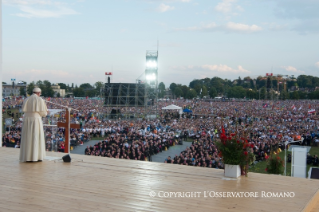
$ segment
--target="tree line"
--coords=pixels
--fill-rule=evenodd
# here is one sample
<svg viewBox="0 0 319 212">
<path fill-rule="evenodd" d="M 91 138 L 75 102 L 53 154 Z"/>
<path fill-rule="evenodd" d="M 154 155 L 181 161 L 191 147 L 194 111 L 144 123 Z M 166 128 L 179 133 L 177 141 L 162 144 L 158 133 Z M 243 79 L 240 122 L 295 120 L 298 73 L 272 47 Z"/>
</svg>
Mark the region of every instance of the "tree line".
<svg viewBox="0 0 319 212">
<path fill-rule="evenodd" d="M 195 79 L 190 82 L 189 86 L 173 83 L 170 84 L 169 88 L 175 97 L 181 97 L 189 99 L 197 97 L 206 97 L 214 98 L 218 96 L 222 97 L 233 98 L 262 99 L 273 99 L 277 98 L 282 100 L 289 99 L 319 99 L 319 77 L 307 75 L 301 75 L 296 78 L 292 77 L 288 78 L 284 78 L 283 76 L 272 76 L 264 77 L 260 76 L 253 80 L 250 76 L 241 79 L 241 77 L 232 81 L 228 79 L 223 79 L 218 77 L 199 79 Z M 163 95 L 163 94 L 159 85 L 159 93 Z M 288 89 L 295 89 L 289 93 Z M 160 86 L 166 89 L 164 84 Z"/>
<path fill-rule="evenodd" d="M 224 79 L 218 77 L 199 79 L 195 79 L 190 82 L 188 86 L 175 83 L 171 83 L 168 88 L 175 98 L 182 97 L 188 99 L 192 99 L 197 97 L 204 98 L 202 97 L 214 98 L 218 96 L 222 97 L 233 98 L 262 99 L 273 99 L 278 98 L 283 100 L 288 99 L 319 99 L 319 77 L 307 75 L 301 75 L 296 78 L 292 77 L 288 79 L 280 76 L 258 77 L 255 80 L 248 76 L 244 78 L 238 77 L 239 78 L 234 80 Z M 78 86 L 73 83 L 69 84 L 61 83 L 57 83 L 61 89 L 65 89 L 65 92 L 77 97 L 90 97 L 103 96 L 103 92 L 104 82 L 98 81 L 92 85 L 88 83 L 83 83 Z M 52 83 L 48 80 L 40 81 L 29 83 L 26 90 L 20 88 L 20 95 L 32 94 L 32 91 L 35 86 L 41 88 L 43 97 L 51 97 L 55 96 L 59 97 L 59 94 L 55 94 L 52 88 Z M 158 86 L 158 97 L 163 98 L 166 94 L 167 90 L 164 83 L 160 82 Z M 288 92 L 290 88 L 295 88 L 295 90 Z"/>
</svg>

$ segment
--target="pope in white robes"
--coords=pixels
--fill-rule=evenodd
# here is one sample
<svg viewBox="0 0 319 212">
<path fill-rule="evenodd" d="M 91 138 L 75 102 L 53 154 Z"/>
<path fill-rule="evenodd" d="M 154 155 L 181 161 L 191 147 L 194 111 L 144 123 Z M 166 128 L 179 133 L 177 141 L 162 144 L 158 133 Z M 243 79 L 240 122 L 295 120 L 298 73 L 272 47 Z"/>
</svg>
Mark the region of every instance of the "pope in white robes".
<svg viewBox="0 0 319 212">
<path fill-rule="evenodd" d="M 42 117 L 47 116 L 48 111 L 44 100 L 40 96 L 41 92 L 41 88 L 33 88 L 33 95 L 24 100 L 23 107 L 22 105 L 22 110 L 24 114 L 21 139 L 20 152 L 20 159 L 19 157 L 20 162 L 33 161 L 42 161 L 45 156 L 45 139 L 44 135 Z"/>
</svg>

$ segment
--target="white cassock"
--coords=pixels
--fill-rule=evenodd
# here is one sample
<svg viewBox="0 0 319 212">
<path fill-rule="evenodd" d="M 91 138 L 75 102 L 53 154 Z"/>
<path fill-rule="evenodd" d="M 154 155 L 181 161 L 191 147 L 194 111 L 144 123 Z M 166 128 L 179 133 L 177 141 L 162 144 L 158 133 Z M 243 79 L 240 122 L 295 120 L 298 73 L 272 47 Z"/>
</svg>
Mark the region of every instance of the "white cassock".
<svg viewBox="0 0 319 212">
<path fill-rule="evenodd" d="M 45 156 L 45 141 L 43 128 L 42 117 L 45 117 L 47 114 L 47 107 L 43 99 L 33 93 L 29 98 L 25 99 L 22 108 L 22 110 L 24 113 L 21 141 L 20 150 L 20 162 L 33 161 L 43 160 Z"/>
</svg>

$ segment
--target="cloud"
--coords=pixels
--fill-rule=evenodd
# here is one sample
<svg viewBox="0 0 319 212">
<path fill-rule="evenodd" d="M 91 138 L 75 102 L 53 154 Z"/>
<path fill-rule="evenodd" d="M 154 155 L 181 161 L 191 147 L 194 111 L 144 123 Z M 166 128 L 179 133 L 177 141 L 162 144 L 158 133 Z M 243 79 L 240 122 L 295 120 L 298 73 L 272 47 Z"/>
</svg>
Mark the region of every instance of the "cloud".
<svg viewBox="0 0 319 212">
<path fill-rule="evenodd" d="M 316 62 L 315 64 L 319 69 L 319 62 Z"/>
<path fill-rule="evenodd" d="M 221 25 L 217 25 L 217 24 L 213 22 L 208 24 L 207 24 L 196 27 L 180 28 L 175 28 L 174 31 L 193 31 L 212 32 L 218 31 L 227 32 L 234 32 L 247 33 L 251 33 L 261 31 L 263 30 L 262 27 L 255 25 L 256 24 L 250 25 L 240 23 L 228 22 L 227 24 Z"/>
<path fill-rule="evenodd" d="M 236 12 L 241 11 L 243 11 L 243 8 L 240 6 L 236 4 L 237 0 L 223 0 L 220 2 L 214 7 L 215 11 L 223 13 L 228 15 L 230 14 L 235 15 L 239 14 Z"/>
<path fill-rule="evenodd" d="M 67 15 L 71 15 L 78 14 L 77 12 L 71 9 L 62 7 L 57 9 L 53 10 L 37 9 L 32 7 L 26 6 L 24 6 L 19 8 L 24 13 L 19 13 L 15 14 L 16 16 L 30 18 L 56 18 Z"/>
<path fill-rule="evenodd" d="M 207 71 L 211 71 L 211 73 L 216 74 L 248 74 L 252 72 L 245 69 L 240 65 L 237 66 L 237 70 L 236 68 L 232 68 L 226 65 L 221 64 L 217 65 L 209 65 L 205 64 L 207 65 L 193 66 L 195 65 L 183 66 L 173 66 L 172 68 L 176 70 L 187 71 L 189 71 L 203 72 L 207 73 Z"/>
<path fill-rule="evenodd" d="M 18 79 L 21 80 L 29 82 L 41 80 L 48 80 L 52 83 L 58 83 L 62 82 L 65 83 L 69 83 L 71 78 L 72 79 L 77 79 L 76 81 L 81 83 L 90 82 L 96 82 L 102 80 L 98 77 L 100 76 L 90 75 L 84 74 L 84 75 L 76 73 L 67 72 L 62 70 L 48 70 L 32 69 L 28 69 L 30 70 L 16 71 L 15 72 L 16 74 Z"/>
<path fill-rule="evenodd" d="M 167 5 L 163 3 L 161 4 L 160 5 L 157 9 L 157 11 L 162 12 L 166 12 L 170 10 L 174 10 L 174 7 L 172 6 Z"/>
<path fill-rule="evenodd" d="M 11 6 L 16 7 L 22 12 L 14 14 L 12 14 L 20 17 L 31 18 L 57 18 L 62 16 L 69 15 L 80 14 L 68 7 L 67 3 L 57 1 L 45 0 L 4 0 L 4 4 Z"/>
<path fill-rule="evenodd" d="M 319 33 L 319 15 L 318 11 L 319 5 L 319 1 L 315 0 L 272 0 L 276 5 L 274 12 L 275 16 L 282 19 L 294 21 L 294 25 L 291 30 L 299 32 L 302 34 L 309 33 Z"/>
<path fill-rule="evenodd" d="M 292 66 L 281 66 L 281 68 L 282 68 L 289 72 L 297 73 L 302 74 L 306 72 L 304 71 L 298 70 L 298 69 Z"/>
</svg>

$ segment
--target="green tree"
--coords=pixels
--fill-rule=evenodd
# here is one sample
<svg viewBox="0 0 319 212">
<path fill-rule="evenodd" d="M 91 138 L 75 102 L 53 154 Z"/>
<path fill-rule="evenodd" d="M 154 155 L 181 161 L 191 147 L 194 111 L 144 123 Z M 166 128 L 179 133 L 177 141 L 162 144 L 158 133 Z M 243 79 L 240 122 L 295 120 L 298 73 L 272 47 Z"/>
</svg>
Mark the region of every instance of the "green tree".
<svg viewBox="0 0 319 212">
<path fill-rule="evenodd" d="M 97 93 L 97 91 L 95 90 L 91 90 L 93 89 L 85 91 L 85 96 L 91 97 L 95 97 Z"/>
<path fill-rule="evenodd" d="M 246 89 L 245 89 L 241 86 L 235 86 L 231 88 L 228 91 L 228 97 L 231 98 L 242 98 L 246 97 Z"/>
<path fill-rule="evenodd" d="M 35 84 L 34 81 L 30 83 L 29 83 L 27 87 L 27 94 L 32 95 L 33 93 L 33 89 L 35 88 Z"/>
<path fill-rule="evenodd" d="M 165 84 L 162 82 L 160 82 L 158 86 L 159 92 L 159 98 L 163 98 L 165 94 Z"/>
<path fill-rule="evenodd" d="M 191 90 L 188 90 L 186 99 L 187 98 L 188 99 L 192 99 L 196 97 L 197 97 L 197 93 L 194 89 L 189 89 Z"/>
<path fill-rule="evenodd" d="M 67 88 L 66 84 L 62 83 L 58 83 L 58 84 L 60 87 L 60 89 L 64 89 L 67 90 Z"/>
<path fill-rule="evenodd" d="M 88 83 L 84 83 L 79 86 L 79 87 L 85 90 L 86 89 L 91 89 L 94 87 Z"/>
<path fill-rule="evenodd" d="M 283 90 L 284 91 L 281 91 L 280 95 L 280 99 L 285 100 L 289 98 L 289 93 L 287 91 Z"/>
<path fill-rule="evenodd" d="M 266 87 L 262 87 L 259 91 L 259 95 L 260 99 L 266 99 L 267 95 L 267 92 Z"/>
<path fill-rule="evenodd" d="M 182 86 L 181 87 L 182 93 L 182 97 L 187 98 L 187 94 L 189 90 L 189 87 L 185 85 L 184 85 Z"/>
<path fill-rule="evenodd" d="M 176 87 L 174 90 L 174 95 L 178 98 L 182 96 L 183 92 L 181 88 L 180 87 Z"/>
<path fill-rule="evenodd" d="M 60 97 L 60 93 L 56 93 L 58 94 L 55 96 L 59 98 Z"/>
<path fill-rule="evenodd" d="M 217 95 L 217 91 L 215 87 L 211 87 L 209 94 L 211 98 L 215 98 Z"/>
<path fill-rule="evenodd" d="M 299 97 L 299 93 L 297 91 L 293 91 L 295 92 L 291 92 L 289 95 L 291 100 L 292 99 L 297 100 L 301 97 Z"/>
<path fill-rule="evenodd" d="M 177 83 L 171 83 L 169 87 L 173 94 L 175 91 L 175 89 L 177 85 L 175 84 Z"/>
<path fill-rule="evenodd" d="M 21 87 L 20 86 L 19 93 L 20 91 L 20 96 L 26 96 L 26 93 L 25 88 Z"/>
<path fill-rule="evenodd" d="M 73 91 L 73 95 L 76 97 L 85 97 L 85 93 L 83 88 L 74 88 Z"/>
<path fill-rule="evenodd" d="M 96 82 L 94 85 L 96 90 L 99 92 L 101 91 L 102 88 L 103 90 L 104 83 L 100 81 Z"/>
<path fill-rule="evenodd" d="M 201 97 L 207 96 L 208 94 L 207 87 L 205 86 L 202 87 Z"/>
</svg>

